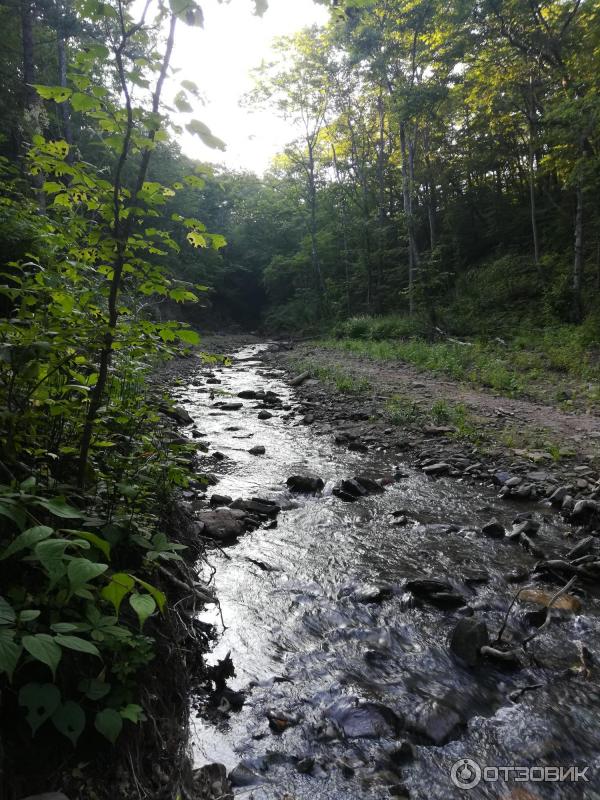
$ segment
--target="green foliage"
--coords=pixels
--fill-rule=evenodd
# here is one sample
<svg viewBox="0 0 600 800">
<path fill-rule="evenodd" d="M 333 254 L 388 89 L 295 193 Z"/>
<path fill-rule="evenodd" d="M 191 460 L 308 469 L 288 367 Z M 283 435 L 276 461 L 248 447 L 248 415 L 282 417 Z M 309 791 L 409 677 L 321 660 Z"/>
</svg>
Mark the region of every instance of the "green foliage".
<svg viewBox="0 0 600 800">
<path fill-rule="evenodd" d="M 202 24 L 202 10 L 193 2 L 172 1 L 169 9 L 161 4 L 154 21 L 135 26 L 128 7 L 84 2 L 74 11 L 99 40 L 103 31 L 110 48 L 96 41 L 72 50 L 67 86 L 37 83 L 31 103 L 64 110 L 78 126 L 79 148 L 71 141 L 72 126 L 38 126 L 22 149 L 25 154 L 16 167 L 0 157 L 0 421 L 0 691 L 16 698 L 34 736 L 59 734 L 75 747 L 85 730 L 114 744 L 124 727 L 144 722 L 139 676 L 157 655 L 156 633 L 169 602 L 159 585 L 162 566 L 182 559 L 183 545 L 169 540 L 161 528 L 160 511 L 176 489 L 188 484 L 195 445 L 176 443 L 160 410 L 169 399 L 153 396 L 146 379 L 159 362 L 200 342 L 195 330 L 152 312 L 157 302 L 194 303 L 207 286 L 171 275 L 169 266 L 183 256 L 194 262 L 196 245 L 216 252 L 227 244 L 222 234 L 210 233 L 200 220 L 178 212 L 192 203 L 205 183 L 193 168 L 162 181 L 147 172 L 152 154 L 168 140 L 169 123 L 160 108 L 160 91 L 168 66 L 176 17 L 191 25 Z M 152 27 L 167 21 L 172 35 L 163 54 L 156 50 Z M 181 89 L 178 106 L 188 112 L 197 89 L 189 83 Z M 206 143 L 220 144 L 200 122 L 191 125 Z M 84 138 L 93 131 L 93 146 Z"/>
</svg>

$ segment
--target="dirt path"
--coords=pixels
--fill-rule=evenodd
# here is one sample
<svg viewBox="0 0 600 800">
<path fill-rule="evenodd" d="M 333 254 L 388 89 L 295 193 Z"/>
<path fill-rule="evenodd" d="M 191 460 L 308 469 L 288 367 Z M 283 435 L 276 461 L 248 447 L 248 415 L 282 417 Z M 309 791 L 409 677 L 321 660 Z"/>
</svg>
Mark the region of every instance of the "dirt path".
<svg viewBox="0 0 600 800">
<path fill-rule="evenodd" d="M 517 451 L 542 452 L 549 447 L 555 452 L 561 450 L 566 454 L 572 452 L 577 460 L 600 461 L 600 416 L 582 413 L 568 413 L 551 406 L 523 399 L 514 399 L 477 389 L 442 376 L 420 371 L 407 363 L 377 361 L 351 353 L 314 347 L 309 344 L 296 345 L 292 356 L 295 360 L 315 361 L 322 366 L 338 368 L 369 381 L 376 393 L 390 396 L 397 395 L 407 398 L 428 408 L 438 399 L 454 404 L 462 403 L 495 444 Z"/>
</svg>

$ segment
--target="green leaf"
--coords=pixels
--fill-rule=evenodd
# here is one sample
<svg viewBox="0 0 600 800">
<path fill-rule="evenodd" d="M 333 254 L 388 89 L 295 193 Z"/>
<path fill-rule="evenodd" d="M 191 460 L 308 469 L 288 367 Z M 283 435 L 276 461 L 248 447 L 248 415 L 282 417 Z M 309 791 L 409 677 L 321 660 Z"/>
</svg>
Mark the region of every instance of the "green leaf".
<svg viewBox="0 0 600 800">
<path fill-rule="evenodd" d="M 78 625 L 71 623 L 55 623 L 50 626 L 51 630 L 57 633 L 70 633 L 78 629 Z"/>
<path fill-rule="evenodd" d="M 200 338 L 199 334 L 195 331 L 191 329 L 181 329 L 177 331 L 177 336 L 180 341 L 190 344 L 196 345 L 200 343 Z"/>
<path fill-rule="evenodd" d="M 68 701 L 58 707 L 52 716 L 52 721 L 57 730 L 70 740 L 75 747 L 79 738 L 85 727 L 86 720 L 83 708 L 77 703 L 73 701 Z"/>
<path fill-rule="evenodd" d="M 50 537 L 53 533 L 53 529 L 47 526 L 35 526 L 25 531 L 16 537 L 8 546 L 0 556 L 0 560 L 5 559 L 14 554 L 22 550 L 35 545 L 39 542 Z"/>
<path fill-rule="evenodd" d="M 148 594 L 142 594 L 136 593 L 131 595 L 129 601 L 131 606 L 137 615 L 140 623 L 140 628 L 142 628 L 145 622 L 156 609 L 156 603 L 153 598 L 153 597 Z"/>
<path fill-rule="evenodd" d="M 210 236 L 211 240 L 211 244 L 213 249 L 217 250 L 227 245 L 227 240 L 223 235 L 219 234 L 211 234 Z"/>
<path fill-rule="evenodd" d="M 110 583 L 102 589 L 101 596 L 113 605 L 117 614 L 119 613 L 119 609 L 123 599 L 134 587 L 135 582 L 133 577 L 125 573 L 117 573 L 112 576 Z"/>
<path fill-rule="evenodd" d="M 206 238 L 204 235 L 197 231 L 191 231 L 187 234 L 186 238 L 188 242 L 192 247 L 197 248 L 206 248 L 208 245 Z"/>
<path fill-rule="evenodd" d="M 115 743 L 122 729 L 123 723 L 121 715 L 115 709 L 106 708 L 96 714 L 94 725 L 97 731 L 101 734 L 113 744 Z"/>
<path fill-rule="evenodd" d="M 178 111 L 185 113 L 188 112 L 188 113 L 193 111 L 193 108 L 187 99 L 185 92 L 181 91 L 177 93 L 174 99 L 174 103 Z"/>
<path fill-rule="evenodd" d="M 185 90 L 196 96 L 199 94 L 199 90 L 197 84 L 192 81 L 188 80 L 182 80 L 181 85 Z"/>
<path fill-rule="evenodd" d="M 55 638 L 56 642 L 63 647 L 79 652 L 94 655 L 100 657 L 100 653 L 97 647 L 92 643 L 86 640 L 76 636 L 58 634 Z"/>
<path fill-rule="evenodd" d="M 16 620 L 16 614 L 13 608 L 4 597 L 0 596 L 0 625 L 8 625 L 13 624 Z"/>
<path fill-rule="evenodd" d="M 74 558 L 69 563 L 67 570 L 69 581 L 73 589 L 80 587 L 97 577 L 108 569 L 108 565 L 93 562 L 85 558 Z"/>
<path fill-rule="evenodd" d="M 60 86 L 49 86 L 33 84 L 33 87 L 41 98 L 47 100 L 52 100 L 57 103 L 66 102 L 72 94 L 72 90 L 68 88 Z"/>
<path fill-rule="evenodd" d="M 61 648 L 50 635 L 39 633 L 39 634 L 24 636 L 22 639 L 22 644 L 25 650 L 35 659 L 48 666 L 51 670 L 54 676 L 62 655 Z"/>
<path fill-rule="evenodd" d="M 84 693 L 87 698 L 93 701 L 97 701 L 108 695 L 111 689 L 111 684 L 95 679 L 84 679 L 78 683 L 78 690 Z"/>
<path fill-rule="evenodd" d="M 76 536 L 87 541 L 98 549 L 104 554 L 106 558 L 110 560 L 110 543 L 96 534 L 90 532 L 77 530 L 66 530 L 62 531 Z"/>
<path fill-rule="evenodd" d="M 199 120 L 192 120 L 184 127 L 191 133 L 198 136 L 207 147 L 214 149 L 225 150 L 226 148 L 225 143 L 221 140 L 213 135 L 207 125 Z"/>
<path fill-rule="evenodd" d="M 67 504 L 65 498 L 61 496 L 50 500 L 38 500 L 36 504 L 44 508 L 54 515 L 61 518 L 75 519 L 84 517 L 83 513 L 71 506 Z"/>
<path fill-rule="evenodd" d="M 19 613 L 19 623 L 23 623 L 30 622 L 36 619 L 41 615 L 41 610 L 24 610 Z"/>
<path fill-rule="evenodd" d="M 192 0 L 170 0 L 170 7 L 173 14 L 184 21 L 188 25 L 196 27 L 203 27 L 204 19 L 202 9 Z"/>
<path fill-rule="evenodd" d="M 74 111 L 81 112 L 96 110 L 101 105 L 97 98 L 78 92 L 71 95 L 71 105 Z"/>
<path fill-rule="evenodd" d="M 14 522 L 21 531 L 25 526 L 27 519 L 25 512 L 20 508 L 16 507 L 14 508 L 8 505 L 4 505 L 0 504 L 0 516 L 4 516 Z"/>
<path fill-rule="evenodd" d="M 56 685 L 49 683 L 44 684 L 34 683 L 28 683 L 19 690 L 19 705 L 24 706 L 28 712 L 26 718 L 34 734 L 45 721 L 50 718 L 60 705 L 61 699 L 61 693 Z"/>
<path fill-rule="evenodd" d="M 166 604 L 166 595 L 161 591 L 149 583 L 141 579 L 136 577 L 135 581 L 141 586 L 153 597 L 157 604 L 161 613 L 164 613 L 164 608 Z"/>
<path fill-rule="evenodd" d="M 11 680 L 19 659 L 22 652 L 22 647 L 18 645 L 13 641 L 14 635 L 13 631 L 6 629 L 0 629 L 0 672 L 5 672 Z"/>
<path fill-rule="evenodd" d="M 119 713 L 123 719 L 126 719 L 136 724 L 146 719 L 146 716 L 142 707 L 136 704 L 129 704 L 121 709 Z"/>
</svg>

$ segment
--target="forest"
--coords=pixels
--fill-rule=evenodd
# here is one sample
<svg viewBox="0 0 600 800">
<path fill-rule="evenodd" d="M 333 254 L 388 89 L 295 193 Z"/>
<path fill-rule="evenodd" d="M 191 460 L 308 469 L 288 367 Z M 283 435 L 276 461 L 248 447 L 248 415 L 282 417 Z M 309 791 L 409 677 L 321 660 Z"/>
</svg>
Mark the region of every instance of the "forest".
<svg viewBox="0 0 600 800">
<path fill-rule="evenodd" d="M 204 27 L 203 8 L 194 0 L 0 0 L 0 174 L 0 797 L 19 800 L 57 783 L 73 797 L 191 797 L 185 735 L 190 683 L 220 686 L 221 678 L 201 661 L 213 634 L 179 614 L 178 604 L 215 598 L 194 570 L 201 553 L 191 520 L 180 519 L 176 498 L 214 480 L 201 465 L 202 443 L 175 432 L 190 416 L 173 399 L 168 371 L 171 362 L 195 358 L 206 331 L 314 341 L 341 363 L 347 355 L 404 363 L 509 395 L 547 397 L 596 414 L 600 397 L 600 8 L 596 0 L 314 0 L 329 12 L 329 22 L 277 38 L 269 57 L 256 66 L 244 109 L 267 109 L 289 126 L 290 140 L 264 173 L 191 158 L 180 144 L 184 131 L 217 153 L 226 150 L 226 132 L 213 132 L 202 120 L 202 78 L 181 81 L 171 64 L 181 27 Z M 352 396 L 366 388 L 334 366 L 295 365 Z M 439 407 L 434 422 L 458 426 L 472 445 L 477 440 L 462 408 Z M 411 425 L 421 412 L 394 395 L 386 411 Z M 266 0 L 230 0 L 250 4 L 258 18 L 269 13 Z M 227 354 L 212 353 L 205 362 L 222 369 Z M 578 382 L 566 395 L 556 376 Z M 536 451 L 563 452 L 545 441 Z"/>
</svg>

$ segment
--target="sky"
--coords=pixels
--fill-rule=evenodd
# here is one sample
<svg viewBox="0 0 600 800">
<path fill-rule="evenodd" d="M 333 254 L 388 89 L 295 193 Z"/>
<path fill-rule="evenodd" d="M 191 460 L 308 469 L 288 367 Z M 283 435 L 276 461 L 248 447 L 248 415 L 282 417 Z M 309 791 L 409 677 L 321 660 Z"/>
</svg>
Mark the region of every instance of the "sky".
<svg viewBox="0 0 600 800">
<path fill-rule="evenodd" d="M 181 80 L 187 79 L 196 82 L 206 102 L 204 106 L 196 100 L 194 114 L 175 119 L 181 124 L 191 117 L 199 119 L 208 125 L 214 135 L 225 141 L 227 148 L 225 152 L 208 148 L 196 137 L 186 132 L 178 139 L 185 154 L 203 161 L 222 163 L 231 168 L 246 169 L 261 174 L 269 165 L 271 160 L 294 136 L 294 129 L 268 109 L 253 111 L 239 107 L 240 98 L 253 87 L 250 71 L 271 56 L 271 41 L 278 36 L 291 34 L 306 26 L 325 23 L 329 17 L 326 8 L 315 4 L 312 0 L 269 0 L 269 7 L 262 18 L 253 15 L 254 3 L 250 0 L 234 0 L 222 4 L 215 0 L 201 2 L 205 21 L 203 30 L 179 24 L 171 65 L 180 70 L 171 80 L 171 90 L 174 95 Z"/>
</svg>

